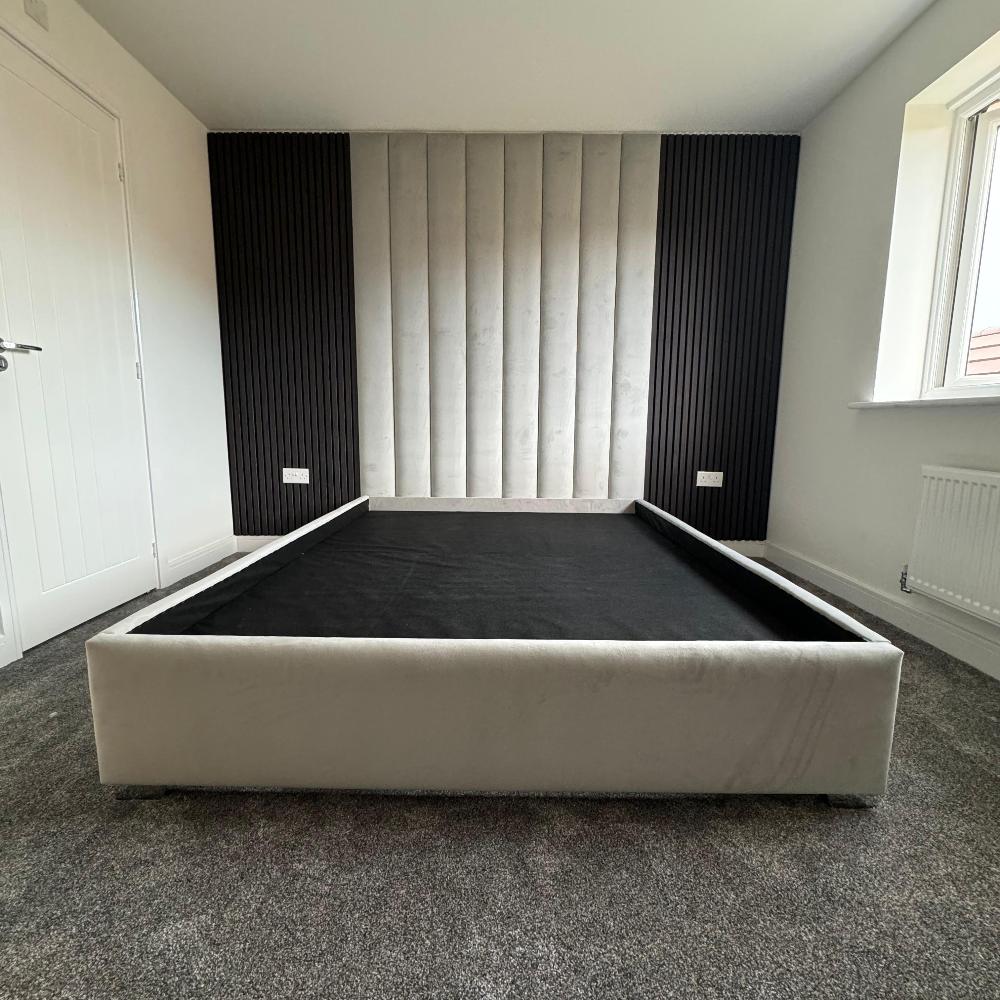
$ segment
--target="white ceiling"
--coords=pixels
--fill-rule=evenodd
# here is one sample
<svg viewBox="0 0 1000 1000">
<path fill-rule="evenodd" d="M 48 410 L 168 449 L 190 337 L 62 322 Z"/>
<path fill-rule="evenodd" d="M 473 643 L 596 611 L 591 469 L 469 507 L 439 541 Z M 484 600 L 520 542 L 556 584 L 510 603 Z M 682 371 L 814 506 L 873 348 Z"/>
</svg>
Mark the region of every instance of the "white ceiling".
<svg viewBox="0 0 1000 1000">
<path fill-rule="evenodd" d="M 291 129 L 796 131 L 930 4 L 930 0 L 291 0 L 83 0 L 81 4 L 208 126 L 214 129 Z"/>
</svg>

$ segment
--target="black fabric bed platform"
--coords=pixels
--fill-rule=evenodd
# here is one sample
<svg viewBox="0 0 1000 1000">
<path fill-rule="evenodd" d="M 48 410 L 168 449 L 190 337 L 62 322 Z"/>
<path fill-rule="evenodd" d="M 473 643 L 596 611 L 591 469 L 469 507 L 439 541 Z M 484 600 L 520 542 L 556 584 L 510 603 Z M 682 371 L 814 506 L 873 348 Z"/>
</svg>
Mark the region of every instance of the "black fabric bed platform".
<svg viewBox="0 0 1000 1000">
<path fill-rule="evenodd" d="M 753 574 L 684 539 L 672 539 L 642 516 L 605 514 L 370 512 L 359 506 L 357 512 L 311 532 L 220 583 L 138 626 L 136 633 L 253 636 L 665 640 L 798 640 L 857 641 L 857 637 Z"/>
</svg>

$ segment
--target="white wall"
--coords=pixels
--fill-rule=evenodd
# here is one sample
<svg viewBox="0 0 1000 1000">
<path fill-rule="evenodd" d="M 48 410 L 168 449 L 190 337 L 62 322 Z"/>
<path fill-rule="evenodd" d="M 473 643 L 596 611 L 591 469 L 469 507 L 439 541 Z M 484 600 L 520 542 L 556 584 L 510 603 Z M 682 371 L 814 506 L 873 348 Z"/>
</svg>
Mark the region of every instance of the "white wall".
<svg viewBox="0 0 1000 1000">
<path fill-rule="evenodd" d="M 848 403 L 872 398 L 904 104 L 1000 28 L 1000 7 L 995 0 L 939 0 L 803 131 L 787 310 L 768 541 L 770 556 L 980 667 L 1000 675 L 1000 633 L 988 624 L 897 588 L 898 575 L 909 556 L 918 503 L 921 463 L 932 463 L 1000 471 L 1000 406 L 851 410 Z"/>
<path fill-rule="evenodd" d="M 643 490 L 660 137 L 653 135 L 365 133 L 351 136 L 362 490 L 375 496 L 638 498 Z"/>
<path fill-rule="evenodd" d="M 72 0 L 48 0 L 50 31 L 44 31 L 24 14 L 21 0 L 0 0 L 0 23 L 120 115 L 123 127 L 134 268 L 145 378 L 145 398 L 161 581 L 165 586 L 234 550 L 229 486 L 210 197 L 205 127 Z"/>
</svg>

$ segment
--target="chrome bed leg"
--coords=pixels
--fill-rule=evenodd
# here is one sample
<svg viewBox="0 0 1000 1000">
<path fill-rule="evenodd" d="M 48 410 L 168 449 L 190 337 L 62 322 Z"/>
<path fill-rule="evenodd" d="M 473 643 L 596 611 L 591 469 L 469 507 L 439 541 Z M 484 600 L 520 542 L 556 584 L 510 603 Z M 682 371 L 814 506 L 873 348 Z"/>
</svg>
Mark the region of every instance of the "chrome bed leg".
<svg viewBox="0 0 1000 1000">
<path fill-rule="evenodd" d="M 113 797 L 119 800 L 132 800 L 162 798 L 166 792 L 166 787 L 158 785 L 113 785 L 112 790 Z"/>
<path fill-rule="evenodd" d="M 879 796 L 873 795 L 839 794 L 826 794 L 825 797 L 830 806 L 836 808 L 859 809 L 868 809 L 875 808 L 878 804 Z"/>
</svg>

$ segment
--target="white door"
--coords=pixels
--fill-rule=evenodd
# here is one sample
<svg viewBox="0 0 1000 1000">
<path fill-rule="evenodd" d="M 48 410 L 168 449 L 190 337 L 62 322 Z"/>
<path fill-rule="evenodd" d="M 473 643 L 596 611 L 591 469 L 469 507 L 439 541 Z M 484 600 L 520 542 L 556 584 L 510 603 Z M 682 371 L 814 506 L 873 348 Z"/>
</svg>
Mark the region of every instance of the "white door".
<svg viewBox="0 0 1000 1000">
<path fill-rule="evenodd" d="M 0 340 L 42 347 L 40 352 L 5 349 L 0 356 L 8 365 L 0 374 L 0 488 L 21 644 L 25 649 L 156 586 L 151 507 L 131 289 L 131 271 L 116 119 L 0 30 Z"/>
</svg>

